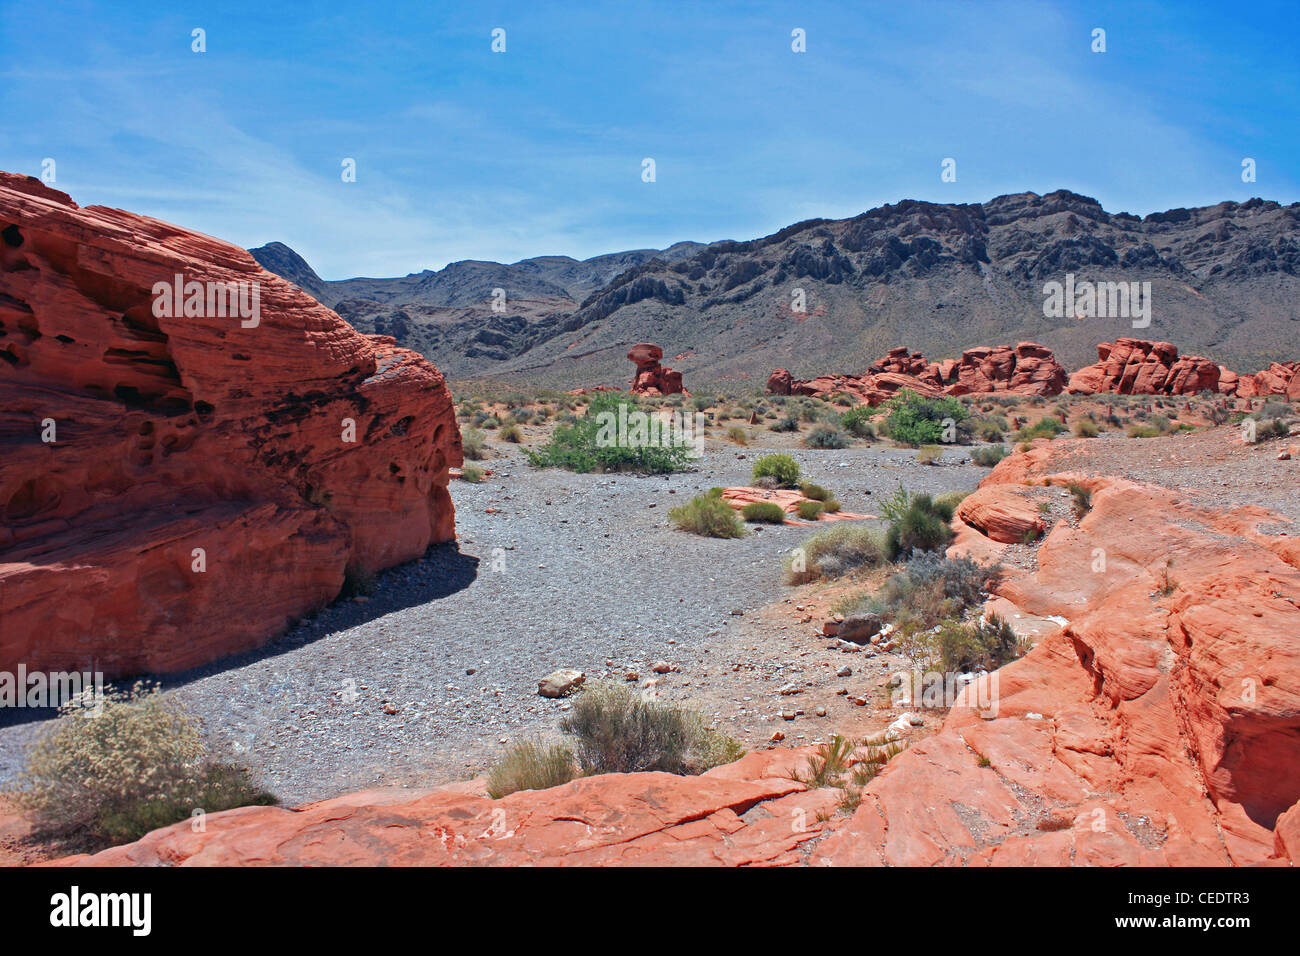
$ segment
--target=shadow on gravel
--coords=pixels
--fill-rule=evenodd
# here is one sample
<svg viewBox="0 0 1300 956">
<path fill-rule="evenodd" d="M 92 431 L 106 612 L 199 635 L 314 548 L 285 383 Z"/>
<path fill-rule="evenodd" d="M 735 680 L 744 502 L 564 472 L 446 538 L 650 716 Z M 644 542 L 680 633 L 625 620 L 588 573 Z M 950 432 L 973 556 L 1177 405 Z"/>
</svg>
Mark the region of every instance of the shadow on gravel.
<svg viewBox="0 0 1300 956">
<path fill-rule="evenodd" d="M 419 559 L 376 574 L 374 590 L 360 604 L 349 598 L 340 598 L 311 618 L 303 620 L 284 634 L 255 650 L 232 656 L 186 671 L 169 674 L 144 674 L 111 682 L 108 687 L 128 688 L 137 680 L 159 683 L 164 689 L 171 690 L 207 676 L 285 654 L 333 634 L 403 609 L 440 600 L 467 588 L 477 577 L 480 558 L 459 551 L 457 542 L 433 546 Z M 58 715 L 55 708 L 24 708 L 0 707 L 0 728 L 47 720 Z"/>
</svg>

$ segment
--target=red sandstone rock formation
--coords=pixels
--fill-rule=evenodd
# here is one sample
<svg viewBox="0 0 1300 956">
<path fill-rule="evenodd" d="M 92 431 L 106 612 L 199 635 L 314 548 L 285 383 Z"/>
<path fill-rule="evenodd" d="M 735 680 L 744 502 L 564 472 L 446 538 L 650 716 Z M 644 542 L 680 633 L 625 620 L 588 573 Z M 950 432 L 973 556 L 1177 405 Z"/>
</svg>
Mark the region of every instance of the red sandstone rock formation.
<svg viewBox="0 0 1300 956">
<path fill-rule="evenodd" d="M 628 353 L 628 359 L 636 363 L 637 369 L 630 389 L 630 393 L 647 395 L 690 394 L 683 386 L 681 373 L 661 365 L 660 360 L 664 357 L 661 347 L 648 343 L 641 343 L 634 346 Z"/>
<path fill-rule="evenodd" d="M 460 440 L 449 393 L 437 368 L 387 337 L 363 335 L 294 286 L 260 268 L 247 251 L 157 220 L 103 207 L 83 207 L 34 179 L 0 173 L 0 601 L 0 670 L 96 668 L 111 675 L 183 669 L 255 647 L 339 594 L 347 569 L 366 573 L 417 557 L 431 544 L 455 537 L 448 468 L 461 464 Z M 245 283 L 246 304 L 256 283 L 260 317 L 155 316 L 154 283 L 172 283 L 177 275 L 212 290 L 216 283 Z"/>
<path fill-rule="evenodd" d="M 868 787 L 850 819 L 827 812 L 840 795 L 832 788 L 807 790 L 788 776 L 804 766 L 811 748 L 759 752 L 695 778 L 653 773 L 590 777 L 546 791 L 525 791 L 491 802 L 478 784 L 458 784 L 431 792 L 371 791 L 292 810 L 259 806 L 210 815 L 202 834 L 183 821 L 126 846 L 58 863 L 103 865 L 354 864 L 635 864 L 1078 865 L 1213 865 L 1294 862 L 1300 840 L 1300 670 L 1300 611 L 1285 598 L 1300 590 L 1300 540 L 1264 532 L 1279 519 L 1257 507 L 1217 513 L 1193 508 L 1177 491 L 1115 478 L 1059 473 L 1052 458 L 1069 450 L 1046 446 L 1006 458 L 967 501 L 1000 499 L 1028 481 L 1083 482 L 1092 492 L 1092 508 L 1076 525 L 1059 521 L 1038 550 L 1037 569 L 1005 578 L 998 604 L 1068 621 L 1041 638 L 1029 655 L 997 671 L 996 709 L 975 710 L 970 694 L 953 707 L 940 730 L 899 754 Z M 1171 560 L 1176 587 L 1164 594 L 1160 576 Z M 987 676 L 977 691 L 992 694 Z M 788 825 L 797 813 L 807 826 Z"/>
<path fill-rule="evenodd" d="M 1034 500 L 1018 492 L 1016 487 L 994 486 L 969 496 L 958 506 L 957 517 L 994 542 L 1016 544 L 1039 538 L 1047 528 Z"/>
<path fill-rule="evenodd" d="M 1227 373 L 1227 382 L 1222 375 L 1220 391 L 1241 398 L 1281 396 L 1290 401 L 1300 401 L 1300 362 L 1281 363 L 1273 362 L 1268 368 L 1253 374 L 1245 374 Z M 1236 388 L 1230 388 L 1229 383 L 1236 381 Z"/>
<path fill-rule="evenodd" d="M 1122 394 L 1197 394 L 1203 391 L 1220 391 L 1221 367 L 1209 359 L 1201 356 L 1179 356 L 1177 348 L 1169 342 L 1152 342 L 1130 338 L 1121 338 L 1112 343 L 1101 343 L 1098 347 L 1099 362 L 1075 372 L 1070 376 L 1068 390 L 1073 393 L 1112 392 Z"/>
<path fill-rule="evenodd" d="M 1065 369 L 1057 363 L 1051 351 L 1038 343 L 1022 342 L 1015 346 L 981 347 L 966 350 L 960 359 L 928 363 L 920 353 L 909 353 L 905 347 L 893 348 L 860 376 L 824 376 L 805 381 L 795 381 L 786 369 L 778 369 L 770 376 L 767 387 L 768 394 L 799 394 L 828 399 L 837 393 L 845 393 L 872 407 L 882 404 L 900 390 L 909 389 L 927 397 L 976 393 L 1003 392 L 1025 395 L 1055 395 L 1063 391 L 1067 376 Z"/>
</svg>

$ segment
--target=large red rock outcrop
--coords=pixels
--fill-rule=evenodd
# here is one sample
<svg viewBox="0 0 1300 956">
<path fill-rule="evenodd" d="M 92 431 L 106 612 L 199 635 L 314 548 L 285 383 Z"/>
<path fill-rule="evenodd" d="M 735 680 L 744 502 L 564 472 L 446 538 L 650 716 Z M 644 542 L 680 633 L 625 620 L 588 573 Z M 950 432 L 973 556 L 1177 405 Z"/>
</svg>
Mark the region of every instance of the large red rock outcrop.
<svg viewBox="0 0 1300 956">
<path fill-rule="evenodd" d="M 1069 379 L 1068 390 L 1073 393 L 1093 393 L 1193 395 L 1205 391 L 1220 392 L 1221 367 L 1210 359 L 1200 356 L 1179 356 L 1177 347 L 1167 342 L 1153 342 L 1131 338 L 1120 338 L 1113 343 L 1105 342 L 1098 345 L 1099 362 L 1074 372 Z"/>
<path fill-rule="evenodd" d="M 1269 367 L 1253 374 L 1244 374 L 1228 373 L 1226 380 L 1221 376 L 1221 392 L 1241 398 L 1246 398 L 1280 396 L 1289 401 L 1300 401 L 1300 362 L 1281 363 L 1273 362 Z M 1234 381 L 1236 387 L 1230 387 Z"/>
<path fill-rule="evenodd" d="M 338 595 L 347 572 L 363 574 L 420 556 L 429 545 L 455 537 L 447 469 L 461 463 L 460 439 L 448 390 L 436 368 L 387 337 L 362 335 L 296 287 L 262 269 L 243 249 L 160 221 L 105 207 L 79 208 L 68 196 L 28 177 L 0 174 L 0 632 L 0 670 L 98 669 L 111 675 L 183 669 L 254 647 Z M 156 308 L 155 283 L 172 284 L 177 275 L 205 290 L 189 310 Z M 258 296 L 257 315 L 221 315 L 204 296 L 222 283 L 241 283 L 246 307 Z"/>
<path fill-rule="evenodd" d="M 1023 657 L 963 691 L 937 734 L 912 744 L 867 785 L 851 818 L 830 812 L 841 794 L 835 789 L 809 790 L 789 777 L 804 766 L 811 748 L 759 752 L 695 778 L 653 773 L 598 776 L 489 801 L 478 784 L 456 784 L 433 792 L 365 792 L 293 810 L 259 807 L 212 814 L 199 834 L 185 820 L 126 846 L 57 862 L 86 865 L 372 864 L 713 865 L 813 863 L 823 865 L 1210 865 L 1294 863 L 1300 838 L 1300 610 L 1286 598 L 1300 592 L 1300 550 L 1291 538 L 1267 533 L 1279 518 L 1253 506 L 1228 512 L 1195 509 L 1178 491 L 1122 479 L 1055 472 L 1050 447 L 1005 459 L 973 496 L 995 494 L 1030 477 L 1059 491 L 1064 482 L 1086 482 L 1093 506 L 1076 526 L 1059 521 L 1037 551 L 1037 569 L 1007 579 L 999 603 L 1066 620 Z"/>
<path fill-rule="evenodd" d="M 627 356 L 637 367 L 630 390 L 631 393 L 652 396 L 656 395 L 679 394 L 689 395 L 682 383 L 682 374 L 660 364 L 663 354 L 662 348 L 650 343 L 640 343 L 632 347 Z"/>
<path fill-rule="evenodd" d="M 1003 392 L 1024 395 L 1058 395 L 1066 385 L 1067 373 L 1046 347 L 1030 342 L 1021 342 L 1015 346 L 981 347 L 966 350 L 960 359 L 928 363 L 920 353 L 911 353 L 904 347 L 893 348 L 859 376 L 825 376 L 797 382 L 786 369 L 774 370 L 766 386 L 769 394 L 798 394 L 828 399 L 838 393 L 845 393 L 872 407 L 880 405 L 902 389 L 909 389 L 927 397 L 976 393 Z"/>
</svg>

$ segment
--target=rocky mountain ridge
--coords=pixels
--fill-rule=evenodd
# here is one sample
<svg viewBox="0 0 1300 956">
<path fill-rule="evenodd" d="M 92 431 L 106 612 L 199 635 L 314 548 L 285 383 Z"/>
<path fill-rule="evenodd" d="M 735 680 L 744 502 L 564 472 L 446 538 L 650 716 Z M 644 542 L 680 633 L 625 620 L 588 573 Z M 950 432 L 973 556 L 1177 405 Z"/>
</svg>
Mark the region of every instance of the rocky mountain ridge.
<svg viewBox="0 0 1300 956">
<path fill-rule="evenodd" d="M 1293 358 L 1300 324 L 1300 203 L 1285 206 L 1261 199 L 1138 215 L 1106 212 L 1096 200 L 1065 190 L 1000 196 L 985 203 L 949 204 L 904 200 L 843 220 L 809 219 L 754 241 L 679 244 L 661 252 L 622 253 L 581 263 L 549 256 L 514 264 L 457 263 L 436 274 L 324 284 L 327 302 L 361 329 L 391 334 L 434 359 L 453 376 L 508 376 L 556 386 L 621 384 L 625 350 L 638 341 L 658 342 L 690 381 L 762 383 L 775 366 L 808 378 L 832 368 L 851 374 L 898 343 L 927 354 L 949 355 L 990 342 L 1039 341 L 1073 369 L 1094 361 L 1096 343 L 1139 332 L 1248 373 Z M 1105 306 L 1051 319 L 1045 306 L 1048 284 L 1069 278 L 1085 283 L 1149 283 L 1150 316 L 1107 315 Z M 274 245 L 253 251 L 260 261 L 310 291 L 315 276 Z M 491 311 L 491 288 L 506 289 L 506 311 Z"/>
</svg>

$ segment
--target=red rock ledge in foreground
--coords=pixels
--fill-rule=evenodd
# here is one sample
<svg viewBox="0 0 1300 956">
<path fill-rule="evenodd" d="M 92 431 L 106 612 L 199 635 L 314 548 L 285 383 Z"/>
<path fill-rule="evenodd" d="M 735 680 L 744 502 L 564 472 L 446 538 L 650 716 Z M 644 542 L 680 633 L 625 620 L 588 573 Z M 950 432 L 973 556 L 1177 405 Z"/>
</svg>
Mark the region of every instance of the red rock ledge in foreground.
<svg viewBox="0 0 1300 956">
<path fill-rule="evenodd" d="M 262 269 L 244 249 L 163 222 L 104 207 L 79 208 L 68 196 L 30 178 L 0 172 L 0 621 L 0 669 L 99 669 L 109 675 L 180 670 L 255 647 L 339 594 L 347 570 L 367 573 L 420 556 L 430 544 L 454 539 L 454 514 L 447 488 L 449 467 L 461 464 L 461 444 L 449 393 L 437 368 L 387 337 L 362 335 L 296 287 Z M 205 295 L 164 309 L 154 288 L 178 277 L 201 284 Z M 241 308 L 223 308 L 226 291 Z"/>
<path fill-rule="evenodd" d="M 1178 491 L 1116 478 L 1058 472 L 1053 455 L 1068 455 L 1068 443 L 1006 458 L 968 499 L 967 516 L 1005 512 L 1007 496 L 1038 482 L 1086 484 L 1093 507 L 1075 526 L 1059 521 L 1039 548 L 1037 570 L 1009 573 L 997 590 L 1002 597 L 1034 616 L 1058 615 L 1067 623 L 1041 638 L 1028 654 L 974 685 L 974 701 L 964 691 L 936 734 L 913 743 L 868 784 L 851 818 L 834 812 L 839 790 L 806 788 L 789 777 L 805 767 L 812 748 L 760 751 L 695 778 L 656 773 L 602 775 L 490 801 L 480 780 L 427 791 L 370 791 L 298 808 L 250 807 L 209 815 L 203 834 L 182 821 L 125 846 L 55 862 L 66 865 L 472 864 L 699 865 L 779 864 L 850 865 L 1289 865 L 1300 854 L 1300 610 L 1285 598 L 1300 591 L 1300 540 L 1267 533 L 1281 518 L 1257 507 L 1205 512 L 1187 503 Z"/>
</svg>

